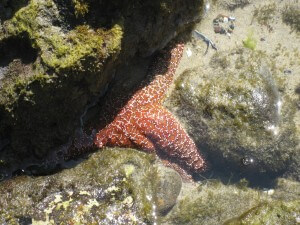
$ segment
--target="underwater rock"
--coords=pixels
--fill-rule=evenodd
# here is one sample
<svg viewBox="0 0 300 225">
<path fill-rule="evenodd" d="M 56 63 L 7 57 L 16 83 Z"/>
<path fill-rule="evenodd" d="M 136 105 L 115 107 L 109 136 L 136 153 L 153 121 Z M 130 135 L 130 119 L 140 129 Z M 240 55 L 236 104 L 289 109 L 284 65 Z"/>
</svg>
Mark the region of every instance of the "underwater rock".
<svg viewBox="0 0 300 225">
<path fill-rule="evenodd" d="M 245 8 L 243 7 L 247 6 L 252 3 L 252 0 L 223 0 L 222 2 L 221 0 L 219 4 L 224 7 L 224 8 L 229 10 L 232 11 L 238 8 Z"/>
<path fill-rule="evenodd" d="M 288 2 L 285 6 L 284 10 L 282 10 L 282 20 L 283 22 L 291 27 L 291 30 L 299 33 L 300 31 L 300 7 L 298 3 L 296 2 Z"/>
<path fill-rule="evenodd" d="M 199 68 L 184 71 L 175 82 L 176 87 L 165 104 L 186 123 L 190 133 L 196 141 L 201 151 L 205 152 L 209 163 L 213 166 L 223 169 L 225 165 L 241 170 L 248 170 L 252 172 L 269 172 L 277 174 L 285 171 L 290 163 L 299 156 L 299 151 L 295 151 L 298 142 L 293 119 L 295 108 L 288 95 L 283 94 L 283 79 L 277 76 L 278 72 L 273 60 L 262 52 L 239 48 L 228 52 L 219 52 L 214 55 L 210 63 L 211 68 L 206 70 Z"/>
<path fill-rule="evenodd" d="M 198 186 L 196 190 L 191 191 L 189 186 L 189 191 L 179 200 L 177 204 L 166 217 L 162 218 L 161 224 L 166 225 L 170 224 L 175 225 L 188 224 L 202 224 L 209 225 L 222 224 L 228 222 L 224 224 L 296 224 L 300 217 L 299 210 L 300 210 L 299 191 L 300 183 L 281 179 L 278 183 L 284 183 L 288 186 L 293 186 L 294 184 L 293 194 L 290 195 L 291 199 L 284 199 L 284 197 L 289 190 L 285 191 L 280 187 L 273 190 L 274 194 L 270 195 L 271 192 L 265 192 L 247 187 L 247 184 L 242 181 L 235 185 L 225 185 L 217 181 L 210 181 L 204 182 Z M 246 221 L 256 221 L 252 223 Z"/>
<path fill-rule="evenodd" d="M 66 143 L 75 130 L 80 124 L 80 117 L 88 106 L 92 105 L 105 91 L 119 65 L 128 63 L 133 55 L 147 56 L 164 46 L 177 34 L 193 25 L 194 21 L 200 18 L 202 1 L 188 1 L 178 0 L 170 2 L 162 0 L 132 1 L 107 1 L 85 0 L 79 1 L 43 0 L 39 1 L 35 0 L 10 1 L 0 0 L 0 139 L 9 139 L 10 144 L 3 149 L 0 158 L 9 162 L 11 158 L 15 158 L 17 166 L 27 158 L 43 158 L 48 155 L 56 148 Z"/>
<path fill-rule="evenodd" d="M 296 103 L 297 105 L 297 107 L 300 111 L 300 85 L 299 83 L 295 90 L 295 92 L 298 96 L 298 99 Z"/>
<path fill-rule="evenodd" d="M 162 167 L 158 167 L 158 176 L 159 178 L 157 188 L 157 209 L 160 214 L 163 215 L 167 213 L 176 204 L 177 198 L 181 190 L 182 184 L 181 176 L 175 171 L 172 169 L 165 167 L 160 166 Z"/>
<path fill-rule="evenodd" d="M 277 202 L 271 203 L 263 203 L 251 209 L 243 214 L 238 218 L 232 219 L 224 223 L 224 225 L 228 225 L 251 224 L 281 224 L 290 225 L 297 224 L 300 219 L 300 215 L 295 212 L 300 211 L 300 201 L 296 200 L 288 203 Z"/>
<path fill-rule="evenodd" d="M 155 159 L 152 155 L 129 149 L 106 149 L 90 155 L 91 157 L 73 168 L 62 171 L 53 175 L 37 177 L 20 176 L 0 183 L 0 224 L 16 224 L 22 220 L 26 220 L 33 224 L 44 222 L 44 224 L 129 224 L 151 224 L 156 221 L 155 203 L 156 187 L 158 179 L 156 168 L 152 166 Z"/>
</svg>

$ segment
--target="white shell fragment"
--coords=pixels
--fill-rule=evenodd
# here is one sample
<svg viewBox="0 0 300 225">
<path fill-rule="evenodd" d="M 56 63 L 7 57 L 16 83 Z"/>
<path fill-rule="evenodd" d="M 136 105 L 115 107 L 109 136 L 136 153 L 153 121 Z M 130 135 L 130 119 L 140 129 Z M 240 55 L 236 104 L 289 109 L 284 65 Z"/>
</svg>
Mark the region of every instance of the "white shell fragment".
<svg viewBox="0 0 300 225">
<path fill-rule="evenodd" d="M 237 19 L 235 17 L 229 16 L 228 19 L 230 21 L 235 21 Z"/>
<path fill-rule="evenodd" d="M 264 193 L 270 196 L 271 195 L 273 195 L 275 191 L 274 189 L 268 189 L 270 190 L 265 190 Z"/>
<path fill-rule="evenodd" d="M 205 12 L 207 13 L 209 11 L 210 7 L 210 3 L 208 2 L 206 2 L 205 7 Z"/>
<path fill-rule="evenodd" d="M 187 48 L 186 53 L 188 57 L 191 57 L 192 56 L 192 52 L 190 48 Z"/>
</svg>

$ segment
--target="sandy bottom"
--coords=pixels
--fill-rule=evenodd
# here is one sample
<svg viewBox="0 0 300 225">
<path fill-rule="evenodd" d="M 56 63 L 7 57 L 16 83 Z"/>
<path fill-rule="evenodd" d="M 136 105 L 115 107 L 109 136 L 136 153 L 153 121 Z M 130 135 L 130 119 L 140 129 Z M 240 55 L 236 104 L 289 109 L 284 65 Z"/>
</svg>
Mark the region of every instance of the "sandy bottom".
<svg viewBox="0 0 300 225">
<path fill-rule="evenodd" d="M 252 33 L 254 38 L 257 42 L 255 50 L 263 51 L 274 59 L 280 72 L 279 76 L 285 79 L 284 95 L 286 94 L 296 101 L 300 97 L 295 93 L 296 88 L 300 86 L 300 32 L 298 34 L 282 21 L 282 12 L 288 1 L 271 0 L 267 1 L 254 0 L 249 4 L 242 8 L 237 8 L 231 12 L 224 6 L 224 2 L 237 2 L 237 0 L 225 1 L 217 1 L 215 5 L 210 2 L 210 8 L 201 21 L 197 24 L 195 29 L 203 34 L 214 42 L 219 51 L 229 51 L 237 47 L 242 47 L 245 39 Z M 216 51 L 210 47 L 206 55 L 205 53 L 207 46 L 205 42 L 195 38 L 186 44 L 184 55 L 175 75 L 177 76 L 187 69 L 198 67 L 203 67 L 203 73 L 212 71 L 212 69 L 209 63 Z M 220 14 L 230 16 L 235 18 L 234 29 L 230 36 L 224 34 L 214 33 L 213 20 Z M 261 24 L 254 15 L 256 10 L 260 11 L 264 6 L 273 5 L 275 9 L 272 13 L 272 15 L 267 21 L 266 25 Z M 295 117 L 296 126 L 300 137 L 300 110 L 298 110 Z M 226 27 L 229 25 L 221 23 Z M 289 73 L 285 73 L 288 69 Z"/>
</svg>

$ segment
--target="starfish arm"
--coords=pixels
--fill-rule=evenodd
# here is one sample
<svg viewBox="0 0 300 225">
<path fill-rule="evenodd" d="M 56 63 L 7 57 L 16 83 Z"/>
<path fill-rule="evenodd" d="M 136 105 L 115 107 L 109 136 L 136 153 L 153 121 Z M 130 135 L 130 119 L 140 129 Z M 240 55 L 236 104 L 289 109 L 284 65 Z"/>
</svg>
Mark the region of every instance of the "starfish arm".
<svg viewBox="0 0 300 225">
<path fill-rule="evenodd" d="M 172 82 L 177 67 L 183 54 L 184 47 L 184 43 L 172 43 L 168 48 L 163 50 L 165 52 L 156 58 L 149 72 L 148 77 L 154 79 L 150 83 L 146 85 L 142 88 L 135 93 L 126 106 L 126 110 L 129 108 L 133 109 L 133 108 L 150 103 L 153 104 L 160 104 L 164 97 L 166 91 Z"/>
<path fill-rule="evenodd" d="M 198 172 L 203 171 L 205 167 L 204 159 L 199 152 L 195 144 L 176 119 L 170 112 L 160 105 L 148 105 L 142 107 L 137 111 L 134 112 L 132 116 L 135 122 L 135 126 L 139 129 L 140 133 L 144 134 L 146 138 L 150 140 L 154 145 L 156 149 L 161 151 L 174 159 L 179 161 L 182 165 L 190 170 Z"/>
<path fill-rule="evenodd" d="M 109 146 L 130 147 L 138 147 L 138 148 L 148 152 L 154 152 L 155 150 L 153 143 L 142 134 L 140 133 L 136 127 L 131 124 L 126 115 L 116 117 L 114 121 L 106 127 L 96 134 L 95 138 L 94 143 L 97 147 L 101 148 L 105 146 Z"/>
<path fill-rule="evenodd" d="M 129 147 L 133 147 L 133 143 L 127 138 L 122 130 L 123 129 L 121 129 L 113 123 L 111 123 L 106 127 L 98 132 L 95 137 L 94 142 L 94 143 L 97 147 L 101 148 L 105 146 L 110 146 Z"/>
</svg>

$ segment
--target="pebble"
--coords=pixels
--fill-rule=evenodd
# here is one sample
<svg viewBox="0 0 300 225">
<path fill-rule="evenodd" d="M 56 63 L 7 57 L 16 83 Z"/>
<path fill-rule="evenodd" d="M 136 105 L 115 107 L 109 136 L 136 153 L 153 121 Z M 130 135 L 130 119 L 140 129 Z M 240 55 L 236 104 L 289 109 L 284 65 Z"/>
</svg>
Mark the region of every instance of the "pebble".
<svg viewBox="0 0 300 225">
<path fill-rule="evenodd" d="M 292 74 L 292 70 L 288 69 L 285 69 L 284 72 L 285 75 Z"/>
</svg>

